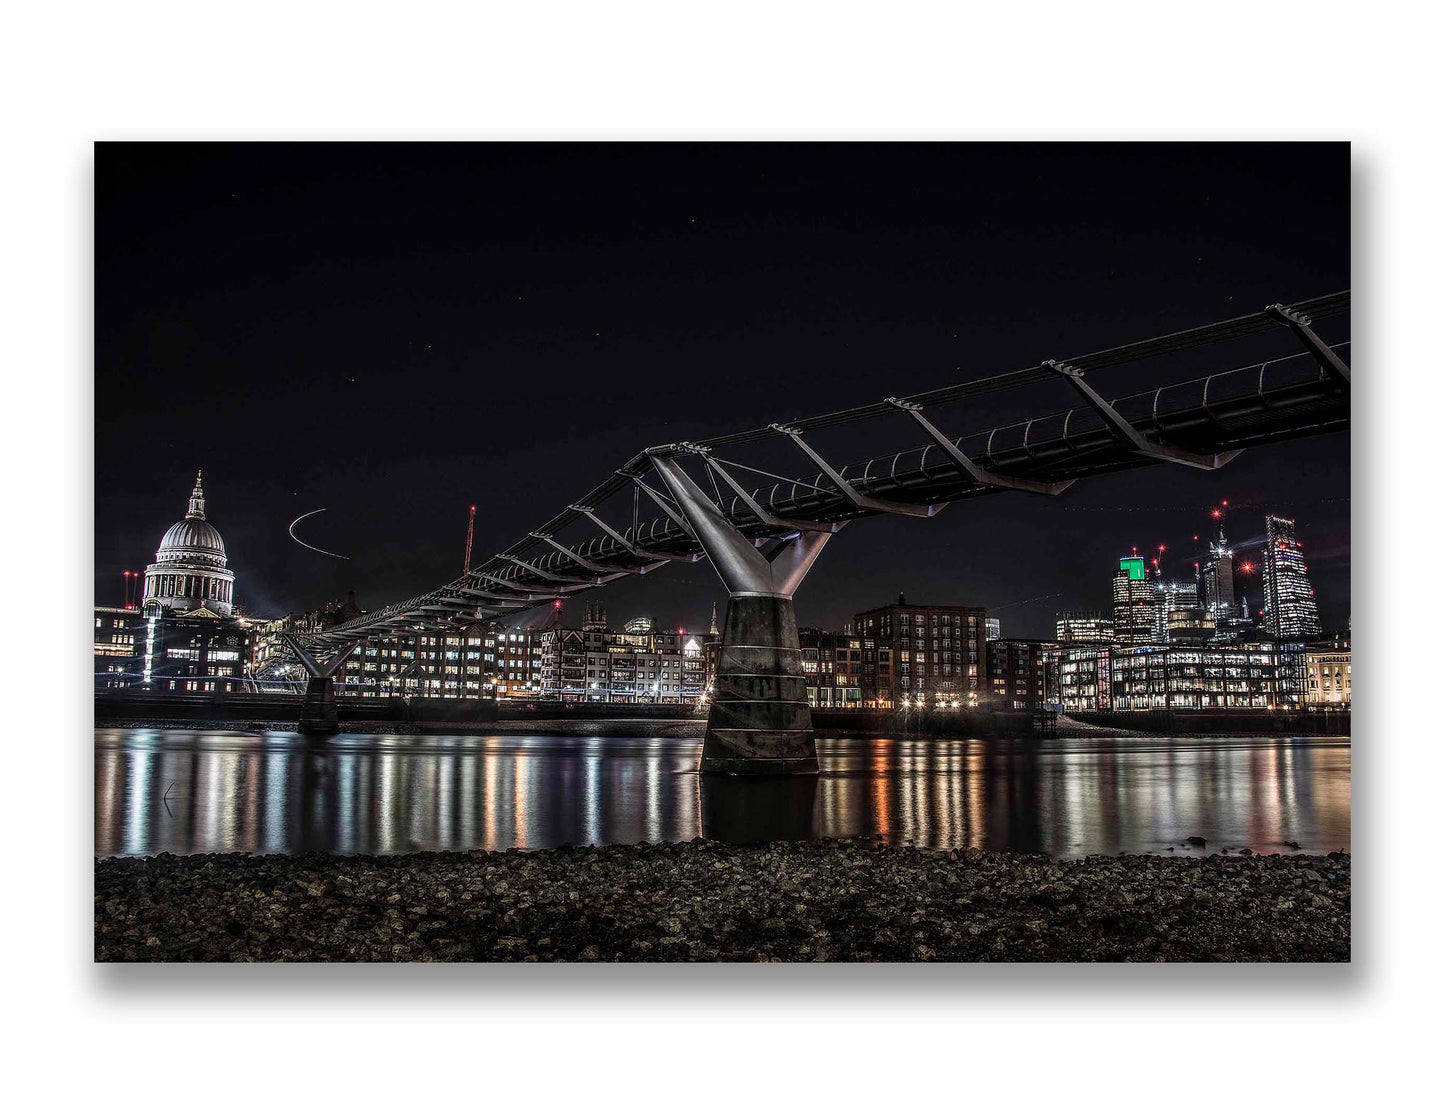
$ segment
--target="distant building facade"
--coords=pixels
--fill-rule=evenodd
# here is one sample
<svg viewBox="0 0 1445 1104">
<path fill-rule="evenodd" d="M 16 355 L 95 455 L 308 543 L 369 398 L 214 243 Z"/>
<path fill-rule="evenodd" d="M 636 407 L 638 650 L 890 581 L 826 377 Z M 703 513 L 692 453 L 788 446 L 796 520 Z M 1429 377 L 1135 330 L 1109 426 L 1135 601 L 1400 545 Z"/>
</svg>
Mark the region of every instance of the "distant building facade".
<svg viewBox="0 0 1445 1104">
<path fill-rule="evenodd" d="M 1295 520 L 1269 515 L 1266 519 L 1266 537 L 1264 555 L 1264 580 L 1265 588 L 1264 629 L 1270 635 L 1283 639 L 1310 639 L 1319 637 L 1321 629 L 1316 599 L 1308 578 L 1307 569 L 1301 547 L 1296 535 Z"/>
<path fill-rule="evenodd" d="M 141 662 L 141 684 L 157 690 L 202 693 L 218 693 L 244 690 L 243 682 L 249 675 L 253 632 L 248 624 L 236 618 L 223 617 L 204 607 L 185 612 L 154 614 L 145 619 L 145 639 Z"/>
<path fill-rule="evenodd" d="M 1296 709 L 1305 704 L 1305 655 L 1303 645 L 1265 640 L 1201 646 L 1167 645 L 1118 645 L 1111 648 L 1061 647 L 1059 661 L 1060 702 L 1065 711 L 1119 710 Z"/>
<path fill-rule="evenodd" d="M 1306 674 L 1305 701 L 1311 706 L 1329 708 L 1351 708 L 1351 652 L 1347 649 L 1311 647 L 1305 654 Z"/>
<path fill-rule="evenodd" d="M 1122 557 L 1113 578 L 1114 639 L 1121 643 L 1143 643 L 1155 640 L 1158 597 L 1157 586 L 1148 578 L 1144 559 L 1138 556 Z"/>
<path fill-rule="evenodd" d="M 1209 546 L 1209 553 L 1201 574 L 1202 599 L 1204 608 L 1214 615 L 1217 621 L 1236 615 L 1238 609 L 1235 596 L 1233 551 L 1226 538 L 1224 512 L 1222 508 L 1217 508 L 1211 512 L 1211 517 L 1218 523 L 1216 536 Z"/>
<path fill-rule="evenodd" d="M 865 705 L 888 708 L 904 705 L 947 706 L 977 704 L 982 688 L 987 614 L 983 607 L 909 604 L 901 593 L 897 603 L 855 614 L 849 639 L 856 637 L 861 645 L 860 698 Z"/>
<path fill-rule="evenodd" d="M 539 691 L 544 697 L 572 701 L 696 703 L 703 695 L 706 682 L 706 664 L 703 641 L 680 630 L 666 631 L 652 617 L 631 618 L 621 629 L 610 629 L 603 610 L 590 608 L 581 629 L 570 629 L 557 625 L 539 632 L 536 647 L 539 663 Z"/>
<path fill-rule="evenodd" d="M 361 697 L 405 697 L 478 700 L 500 697 L 529 697 L 540 695 L 540 658 L 534 646 L 533 630 L 506 627 L 495 622 L 477 622 L 470 625 L 366 640 L 347 658 L 337 676 L 338 692 Z"/>
<path fill-rule="evenodd" d="M 1062 644 L 1083 643 L 1112 642 L 1114 638 L 1114 623 L 1112 618 L 1094 610 L 1074 610 L 1061 612 L 1056 615 L 1056 641 Z"/>
<path fill-rule="evenodd" d="M 1107 710 L 1112 708 L 1112 648 L 1106 644 L 1061 644 L 1058 656 L 1058 693 L 1060 704 L 1065 712 Z"/>
<path fill-rule="evenodd" d="M 814 628 L 801 628 L 799 632 L 801 659 L 809 705 L 816 708 L 856 708 L 862 705 L 861 673 L 862 669 L 862 639 L 847 633 L 836 633 Z"/>
<path fill-rule="evenodd" d="M 107 606 L 95 606 L 94 611 L 94 663 L 95 685 L 96 689 L 119 689 L 138 683 L 142 676 L 146 638 L 146 618 L 139 609 Z"/>
<path fill-rule="evenodd" d="M 1060 647 L 1056 641 L 1029 639 L 998 639 L 986 643 L 988 700 L 996 706 L 1008 710 L 1038 709 L 1059 697 L 1056 684 Z"/>
</svg>

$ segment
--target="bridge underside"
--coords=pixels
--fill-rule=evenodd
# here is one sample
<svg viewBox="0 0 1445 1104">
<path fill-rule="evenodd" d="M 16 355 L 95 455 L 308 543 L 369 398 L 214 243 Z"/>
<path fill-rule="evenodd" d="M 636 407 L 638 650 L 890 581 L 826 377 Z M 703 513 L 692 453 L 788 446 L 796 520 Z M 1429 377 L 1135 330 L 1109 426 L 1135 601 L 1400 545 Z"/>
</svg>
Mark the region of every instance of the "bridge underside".
<svg viewBox="0 0 1445 1104">
<path fill-rule="evenodd" d="M 1349 341 L 1326 344 L 1313 329 L 1313 319 L 1341 315 L 1350 309 L 1347 292 L 1113 349 L 902 398 L 698 442 L 658 446 L 641 451 L 582 499 L 470 573 L 436 590 L 303 639 L 304 648 L 332 659 L 364 639 L 501 618 L 676 561 L 710 560 L 730 594 L 703 761 L 703 769 L 743 773 L 817 771 L 791 597 L 829 536 L 853 520 L 884 513 L 929 518 L 953 503 L 1006 490 L 1055 496 L 1080 479 L 1161 463 L 1216 470 L 1246 448 L 1345 429 L 1350 418 L 1349 369 L 1340 356 Z M 1094 387 L 1098 374 L 1125 365 L 1163 361 L 1263 335 L 1284 338 L 1281 354 L 1107 400 Z M 955 436 L 936 425 L 934 409 L 970 408 L 985 394 L 1061 383 L 1082 402 L 1021 421 Z M 814 431 L 851 423 L 850 441 L 880 418 L 908 427 L 920 444 L 858 463 L 834 466 L 807 437 Z M 761 441 L 786 442 L 807 458 L 811 471 L 802 476 L 773 475 L 732 459 L 745 445 Z M 631 490 L 632 524 L 608 523 L 600 509 L 624 490 Z M 561 533 L 577 523 L 594 529 L 591 539 L 565 541 Z M 746 471 L 773 481 L 749 488 L 739 478 Z M 643 521 L 642 503 L 657 513 Z"/>
</svg>

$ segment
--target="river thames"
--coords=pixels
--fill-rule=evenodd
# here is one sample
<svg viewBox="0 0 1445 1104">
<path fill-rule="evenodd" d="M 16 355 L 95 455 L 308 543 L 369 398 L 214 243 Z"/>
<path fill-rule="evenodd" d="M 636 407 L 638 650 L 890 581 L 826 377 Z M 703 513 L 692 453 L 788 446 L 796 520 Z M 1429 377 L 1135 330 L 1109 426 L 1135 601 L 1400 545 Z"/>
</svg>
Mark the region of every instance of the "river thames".
<svg viewBox="0 0 1445 1104">
<path fill-rule="evenodd" d="M 818 738 L 821 774 L 815 778 L 737 780 L 698 775 L 701 725 L 642 721 L 543 723 L 463 735 L 339 735 L 317 750 L 295 734 L 147 729 L 95 730 L 95 856 L 244 851 L 364 853 L 549 847 L 713 838 L 737 842 L 761 839 L 873 836 L 922 847 L 1041 852 L 1057 857 L 1127 853 L 1203 853 L 1184 844 L 1186 836 L 1204 836 L 1207 849 L 1322 852 L 1350 848 L 1351 747 L 1347 737 L 1264 735 L 1198 737 L 1108 736 L 1060 739 Z"/>
</svg>

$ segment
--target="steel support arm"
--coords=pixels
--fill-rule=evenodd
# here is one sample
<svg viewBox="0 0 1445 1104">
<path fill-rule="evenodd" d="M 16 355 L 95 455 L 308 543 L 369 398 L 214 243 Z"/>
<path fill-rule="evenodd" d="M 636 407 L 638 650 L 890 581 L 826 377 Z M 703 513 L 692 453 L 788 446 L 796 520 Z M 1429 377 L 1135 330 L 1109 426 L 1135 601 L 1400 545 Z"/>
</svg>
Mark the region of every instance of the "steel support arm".
<svg viewBox="0 0 1445 1104">
<path fill-rule="evenodd" d="M 764 554 L 724 516 L 719 506 L 701 490 L 681 468 L 673 457 L 653 455 L 652 460 L 659 477 L 684 514 L 713 566 L 733 597 L 758 596 L 791 598 L 832 532 L 808 531 L 782 543 L 770 554 Z"/>
<path fill-rule="evenodd" d="M 1264 309 L 1266 313 L 1289 328 L 1303 344 L 1327 375 L 1336 383 L 1348 390 L 1351 382 L 1350 368 L 1318 336 L 1311 327 L 1309 317 L 1280 304 L 1274 304 Z"/>
<path fill-rule="evenodd" d="M 360 639 L 345 645 L 328 661 L 320 661 L 307 650 L 293 634 L 282 634 L 282 639 L 291 649 L 311 677 L 329 678 L 333 676 L 360 643 Z"/>
<path fill-rule="evenodd" d="M 920 517 L 931 517 L 945 508 L 949 503 L 929 504 L 901 503 L 880 498 L 860 492 L 853 486 L 814 449 L 806 441 L 801 430 L 777 423 L 772 423 L 769 428 L 789 438 L 833 485 L 839 493 L 857 508 L 883 513 Z"/>
<path fill-rule="evenodd" d="M 1131 447 L 1136 453 L 1155 459 L 1206 470 L 1215 470 L 1222 467 L 1241 453 L 1240 449 L 1211 454 L 1198 453 L 1151 441 L 1146 437 L 1084 380 L 1082 370 L 1049 359 L 1043 365 L 1065 379 L 1101 417 L 1115 437 Z"/>
<path fill-rule="evenodd" d="M 922 406 L 889 396 L 885 401 L 907 414 L 915 421 L 965 476 L 976 484 L 1052 496 L 1058 495 L 1074 483 L 1075 479 L 1047 482 L 989 472 L 977 465 L 922 413 Z"/>
</svg>

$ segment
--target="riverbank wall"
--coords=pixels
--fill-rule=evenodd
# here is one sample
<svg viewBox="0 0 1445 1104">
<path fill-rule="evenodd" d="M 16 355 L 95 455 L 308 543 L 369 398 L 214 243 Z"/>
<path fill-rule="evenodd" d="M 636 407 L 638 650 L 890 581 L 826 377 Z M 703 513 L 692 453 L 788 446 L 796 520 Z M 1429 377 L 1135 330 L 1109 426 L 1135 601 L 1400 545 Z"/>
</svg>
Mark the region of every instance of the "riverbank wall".
<svg viewBox="0 0 1445 1104">
<path fill-rule="evenodd" d="M 499 720 L 706 719 L 690 705 L 641 703 L 577 703 L 518 700 L 485 701 L 420 698 L 361 699 L 337 697 L 339 720 L 344 725 L 400 724 L 405 725 L 473 724 Z M 95 721 L 97 725 L 155 720 L 293 724 L 300 715 L 301 695 L 261 694 L 199 694 L 126 692 L 95 696 Z"/>
<path fill-rule="evenodd" d="M 1190 734 L 1295 732 L 1316 734 L 1351 735 L 1350 713 L 1345 711 L 1192 710 L 1188 711 L 1151 710 L 1147 711 L 1102 711 L 1072 712 L 1064 715 L 1071 719 L 1092 726 L 1129 731 Z"/>
</svg>

